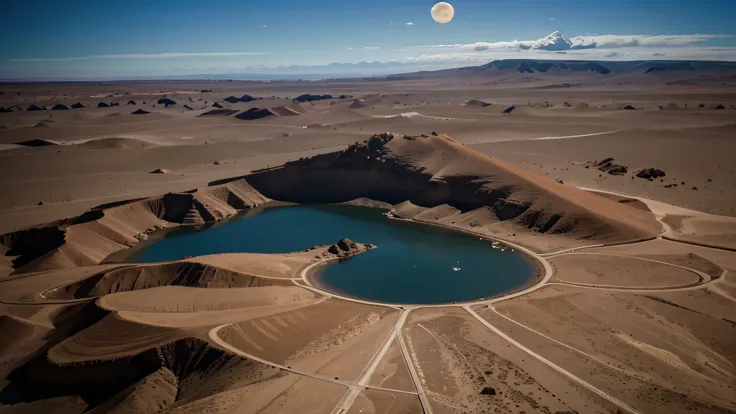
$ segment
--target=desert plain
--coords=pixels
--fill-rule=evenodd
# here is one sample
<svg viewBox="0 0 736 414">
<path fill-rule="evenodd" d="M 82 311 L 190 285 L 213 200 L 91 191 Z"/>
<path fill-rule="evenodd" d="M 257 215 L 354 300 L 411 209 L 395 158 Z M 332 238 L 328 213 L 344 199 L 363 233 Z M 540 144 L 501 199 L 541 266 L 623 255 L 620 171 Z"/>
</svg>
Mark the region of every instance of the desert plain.
<svg viewBox="0 0 736 414">
<path fill-rule="evenodd" d="M 480 75 L 310 81 L 178 81 L 0 84 L 0 168 L 0 412 L 5 413 L 526 413 L 724 413 L 736 411 L 736 113 L 736 84 L 732 75 L 654 74 L 602 75 L 595 73 L 526 74 L 512 70 Z M 383 206 L 391 217 L 449 228 L 504 243 L 531 256 L 540 267 L 536 282 L 520 291 L 479 301 L 427 306 L 375 303 L 330 292 L 315 284 L 310 275 L 314 269 L 371 249 L 366 239 L 284 254 L 229 253 L 194 257 L 167 263 L 132 263 L 122 259 L 140 243 L 181 226 L 201 227 L 282 203 L 346 203 Z M 296 98 L 304 94 L 331 95 L 326 99 Z"/>
</svg>

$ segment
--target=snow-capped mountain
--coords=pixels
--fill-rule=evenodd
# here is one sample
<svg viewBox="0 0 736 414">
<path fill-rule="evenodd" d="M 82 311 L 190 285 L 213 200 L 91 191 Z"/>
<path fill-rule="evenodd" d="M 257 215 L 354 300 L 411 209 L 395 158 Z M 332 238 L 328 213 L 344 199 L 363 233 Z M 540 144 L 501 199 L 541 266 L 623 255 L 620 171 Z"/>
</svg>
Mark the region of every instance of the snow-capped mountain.
<svg viewBox="0 0 736 414">
<path fill-rule="evenodd" d="M 520 42 L 518 47 L 525 50 L 532 49 L 551 51 L 563 51 L 581 49 L 591 49 L 596 47 L 595 41 L 589 42 L 586 43 L 582 38 L 575 38 L 574 41 L 559 31 L 556 31 L 545 37 L 532 42 Z"/>
</svg>

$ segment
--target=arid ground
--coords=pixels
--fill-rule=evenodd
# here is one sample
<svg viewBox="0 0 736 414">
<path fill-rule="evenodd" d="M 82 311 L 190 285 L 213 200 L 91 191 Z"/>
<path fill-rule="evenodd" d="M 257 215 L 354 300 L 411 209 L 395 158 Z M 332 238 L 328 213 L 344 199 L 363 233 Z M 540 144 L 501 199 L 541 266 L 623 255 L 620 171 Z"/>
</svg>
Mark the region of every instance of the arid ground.
<svg viewBox="0 0 736 414">
<path fill-rule="evenodd" d="M 591 81 L 597 73 L 558 78 L 535 77 L 288 82 L 191 81 L 0 85 L 0 107 L 13 109 L 0 117 L 0 413 L 533 413 L 724 413 L 736 411 L 736 87 L 731 81 L 675 82 L 630 78 Z M 536 258 L 542 270 L 536 284 L 520 292 L 478 302 L 435 306 L 385 305 L 346 298 L 312 287 L 309 276 L 314 267 L 362 253 L 369 239 L 286 254 L 219 254 L 166 263 L 120 263 L 128 248 L 180 225 L 202 226 L 280 202 L 364 203 L 380 201 L 397 218 L 443 226 L 506 242 Z M 293 98 L 303 94 L 331 94 L 333 99 L 294 103 Z M 56 104 L 76 105 L 83 108 L 51 110 Z M 236 100 L 246 94 L 259 99 L 248 102 Z"/>
</svg>

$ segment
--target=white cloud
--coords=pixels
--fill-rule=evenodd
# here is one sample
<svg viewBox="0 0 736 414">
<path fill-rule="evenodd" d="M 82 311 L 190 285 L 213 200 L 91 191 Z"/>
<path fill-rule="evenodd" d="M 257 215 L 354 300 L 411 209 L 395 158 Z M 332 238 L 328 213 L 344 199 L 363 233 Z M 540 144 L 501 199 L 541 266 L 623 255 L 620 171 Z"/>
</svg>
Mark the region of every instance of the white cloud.
<svg viewBox="0 0 736 414">
<path fill-rule="evenodd" d="M 415 25 L 414 24 L 413 22 L 407 22 L 406 25 L 411 26 Z"/>
<path fill-rule="evenodd" d="M 569 38 L 575 47 L 604 48 L 643 47 L 678 47 L 695 45 L 717 39 L 734 38 L 734 34 L 696 34 L 692 35 L 616 35 L 580 36 Z M 466 44 L 444 44 L 424 46 L 416 46 L 420 49 L 454 49 L 458 51 L 466 51 L 473 50 L 477 52 L 482 52 L 491 50 L 518 49 L 531 48 L 537 40 L 517 40 L 511 41 L 485 42 L 478 42 Z"/>
<path fill-rule="evenodd" d="M 594 41 L 597 48 L 639 47 L 658 47 L 687 46 L 705 42 L 716 39 L 732 38 L 736 36 L 732 34 L 694 34 L 692 35 L 610 35 L 588 36 L 581 36 L 570 38 L 575 43 L 590 44 Z"/>
<path fill-rule="evenodd" d="M 205 52 L 203 53 L 169 53 L 147 54 L 120 54 L 94 55 L 79 57 L 42 58 L 17 58 L 9 59 L 8 62 L 42 62 L 65 61 L 90 60 L 107 59 L 166 59 L 175 58 L 198 57 L 221 57 L 236 56 L 259 55 L 265 55 L 270 53 L 256 52 Z"/>
<path fill-rule="evenodd" d="M 375 46 L 367 46 L 362 49 L 367 50 L 379 50 L 383 48 L 376 46 Z"/>
<path fill-rule="evenodd" d="M 347 47 L 346 50 L 351 51 L 355 49 L 352 47 Z"/>
<path fill-rule="evenodd" d="M 553 17 L 550 17 L 546 20 L 552 21 L 557 20 Z"/>
</svg>

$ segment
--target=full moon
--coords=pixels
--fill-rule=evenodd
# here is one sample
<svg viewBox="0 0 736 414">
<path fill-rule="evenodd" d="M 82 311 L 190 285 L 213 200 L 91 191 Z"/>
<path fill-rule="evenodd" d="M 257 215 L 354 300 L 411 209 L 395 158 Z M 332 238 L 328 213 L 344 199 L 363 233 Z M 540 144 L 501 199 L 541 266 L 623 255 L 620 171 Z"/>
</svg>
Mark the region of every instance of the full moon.
<svg viewBox="0 0 736 414">
<path fill-rule="evenodd" d="M 436 22 L 441 23 L 449 23 L 453 19 L 454 15 L 454 9 L 452 5 L 446 2 L 439 2 L 432 7 L 431 12 L 432 17 Z"/>
</svg>

